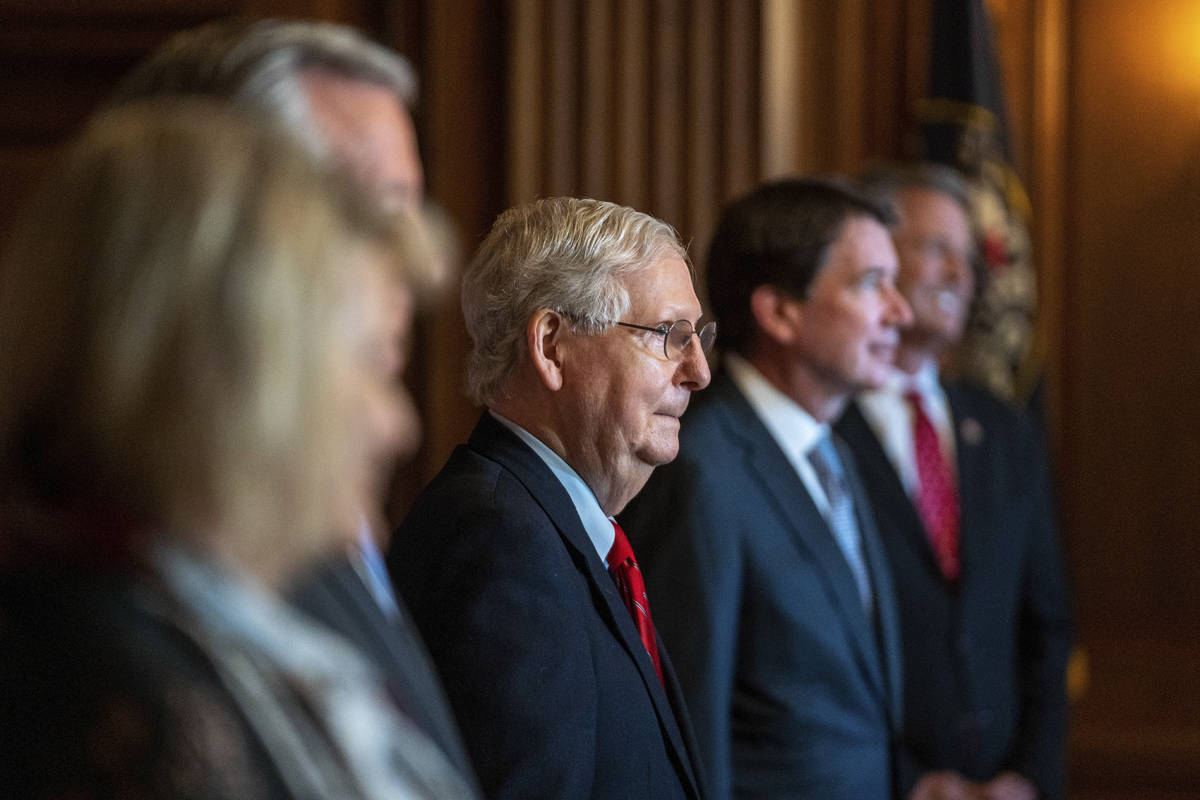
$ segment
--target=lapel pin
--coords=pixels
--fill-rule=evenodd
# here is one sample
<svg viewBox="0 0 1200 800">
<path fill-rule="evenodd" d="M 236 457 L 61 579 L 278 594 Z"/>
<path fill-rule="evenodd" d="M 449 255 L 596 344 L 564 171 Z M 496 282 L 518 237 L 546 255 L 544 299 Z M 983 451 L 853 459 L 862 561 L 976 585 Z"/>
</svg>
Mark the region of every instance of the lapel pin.
<svg viewBox="0 0 1200 800">
<path fill-rule="evenodd" d="M 980 444 L 984 437 L 984 431 L 982 425 L 974 418 L 969 417 L 962 420 L 960 427 L 960 433 L 964 443 L 974 446 Z"/>
</svg>

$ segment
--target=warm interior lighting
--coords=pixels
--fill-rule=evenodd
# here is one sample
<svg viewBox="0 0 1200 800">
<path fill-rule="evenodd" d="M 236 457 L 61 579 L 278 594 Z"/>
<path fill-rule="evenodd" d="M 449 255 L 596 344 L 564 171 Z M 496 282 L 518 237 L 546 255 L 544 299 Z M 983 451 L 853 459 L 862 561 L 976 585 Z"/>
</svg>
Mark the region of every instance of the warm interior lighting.
<svg viewBox="0 0 1200 800">
<path fill-rule="evenodd" d="M 1148 36 L 1135 46 L 1146 48 L 1146 57 L 1151 67 L 1157 66 L 1158 78 L 1168 91 L 1200 96 L 1200 4 L 1189 0 L 1176 0 L 1171 3 L 1160 4 L 1152 20 L 1148 21 Z"/>
</svg>

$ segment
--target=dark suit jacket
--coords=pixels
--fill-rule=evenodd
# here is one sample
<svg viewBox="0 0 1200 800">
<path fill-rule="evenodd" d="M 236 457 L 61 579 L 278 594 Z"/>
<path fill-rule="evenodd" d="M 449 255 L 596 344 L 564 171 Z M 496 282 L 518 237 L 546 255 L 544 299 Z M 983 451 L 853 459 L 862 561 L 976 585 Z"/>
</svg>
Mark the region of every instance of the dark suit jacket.
<svg viewBox="0 0 1200 800">
<path fill-rule="evenodd" d="M 960 536 L 961 580 L 956 589 L 942 579 L 918 515 L 885 451 L 857 406 L 851 405 L 836 428 L 853 450 L 873 504 L 897 586 L 905 653 L 905 742 L 910 764 L 908 784 L 925 769 L 954 769 L 974 780 L 986 780 L 1003 770 L 1015 770 L 1033 781 L 1044 799 L 1063 796 L 1063 753 L 1066 725 L 1065 669 L 1070 647 L 1070 605 L 1040 439 L 1030 422 L 981 389 L 951 384 L 945 387 L 955 428 L 961 515 Z"/>
<path fill-rule="evenodd" d="M 393 619 L 384 614 L 348 557 L 339 557 L 319 566 L 299 581 L 289 597 L 292 603 L 313 618 L 345 637 L 378 667 L 399 709 L 441 747 L 448 759 L 471 785 L 475 785 L 474 773 L 444 693 L 425 648 L 403 604 L 398 599 L 399 615 Z"/>
<path fill-rule="evenodd" d="M 66 797 L 207 800 L 290 798 L 294 797 L 252 723 L 243 715 L 205 651 L 167 616 L 157 613 L 160 595 L 130 574 L 100 574 L 69 568 L 0 575 L 0 787 L 0 796 L 34 800 Z"/>
<path fill-rule="evenodd" d="M 396 585 L 404 597 L 438 667 L 486 795 L 491 798 L 595 798 L 663 800 L 701 797 L 681 700 L 669 660 L 662 654 L 665 690 L 605 567 L 585 532 L 568 494 L 541 459 L 504 426 L 485 413 L 466 446 L 460 446 L 420 498 L 393 539 L 387 560 Z"/>
<path fill-rule="evenodd" d="M 657 469 L 644 490 L 621 517 L 643 567 L 658 629 L 676 659 L 715 797 L 842 800 L 885 799 L 893 794 L 893 744 L 901 715 L 899 634 L 891 583 L 872 520 L 853 475 L 853 461 L 843 446 L 838 449 L 855 490 L 859 525 L 876 598 L 874 624 L 862 607 L 852 574 L 825 521 L 791 464 L 728 375 L 717 375 L 683 418 L 680 453 L 675 461 Z"/>
</svg>

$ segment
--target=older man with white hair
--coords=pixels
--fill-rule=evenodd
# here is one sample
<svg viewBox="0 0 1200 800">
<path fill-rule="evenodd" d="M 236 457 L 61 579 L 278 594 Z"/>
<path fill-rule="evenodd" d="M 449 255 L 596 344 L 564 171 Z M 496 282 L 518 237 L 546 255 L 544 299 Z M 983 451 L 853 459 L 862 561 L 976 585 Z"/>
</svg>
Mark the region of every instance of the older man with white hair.
<svg viewBox="0 0 1200 800">
<path fill-rule="evenodd" d="M 680 419 L 692 394 L 710 382 L 705 353 L 715 338 L 715 323 L 703 321 L 685 250 L 671 226 L 632 209 L 591 200 L 552 197 L 501 214 L 464 276 L 463 309 L 473 345 L 467 370 L 472 395 L 487 408 L 467 443 L 456 450 L 393 538 L 388 562 L 441 674 L 487 796 L 494 798 L 596 798 L 661 800 L 702 797 L 694 747 L 671 665 L 654 632 L 651 609 L 632 550 L 613 518 L 642 487 L 655 467 L 676 457 Z"/>
</svg>

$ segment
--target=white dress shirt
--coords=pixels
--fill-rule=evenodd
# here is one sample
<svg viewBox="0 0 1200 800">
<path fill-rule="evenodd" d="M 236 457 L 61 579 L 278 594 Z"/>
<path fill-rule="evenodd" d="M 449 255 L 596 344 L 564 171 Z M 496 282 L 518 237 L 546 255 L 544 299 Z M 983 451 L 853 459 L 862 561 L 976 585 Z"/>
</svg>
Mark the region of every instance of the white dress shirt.
<svg viewBox="0 0 1200 800">
<path fill-rule="evenodd" d="M 572 501 L 584 529 L 607 569 L 607 556 L 616 538 L 612 519 L 603 512 L 593 492 L 576 472 L 556 453 L 544 443 L 520 426 L 489 409 L 491 416 L 510 430 L 537 454 L 564 488 Z"/>
<path fill-rule="evenodd" d="M 943 456 L 953 478 L 957 477 L 956 454 L 952 419 L 947 399 L 939 381 L 936 364 L 929 362 L 913 375 L 895 369 L 884 387 L 879 390 L 863 392 L 856 398 L 867 422 L 875 433 L 910 497 L 916 497 L 920 483 L 915 459 L 912 409 L 905 397 L 906 392 L 916 391 L 921 397 L 922 405 L 938 437 Z"/>
<path fill-rule="evenodd" d="M 829 426 L 818 422 L 802 407 L 775 387 L 748 361 L 731 352 L 723 356 L 724 368 L 746 398 L 755 412 L 793 467 L 824 517 L 829 518 L 829 503 L 816 473 L 808 459 L 808 453 L 822 438 L 829 435 Z"/>
</svg>

